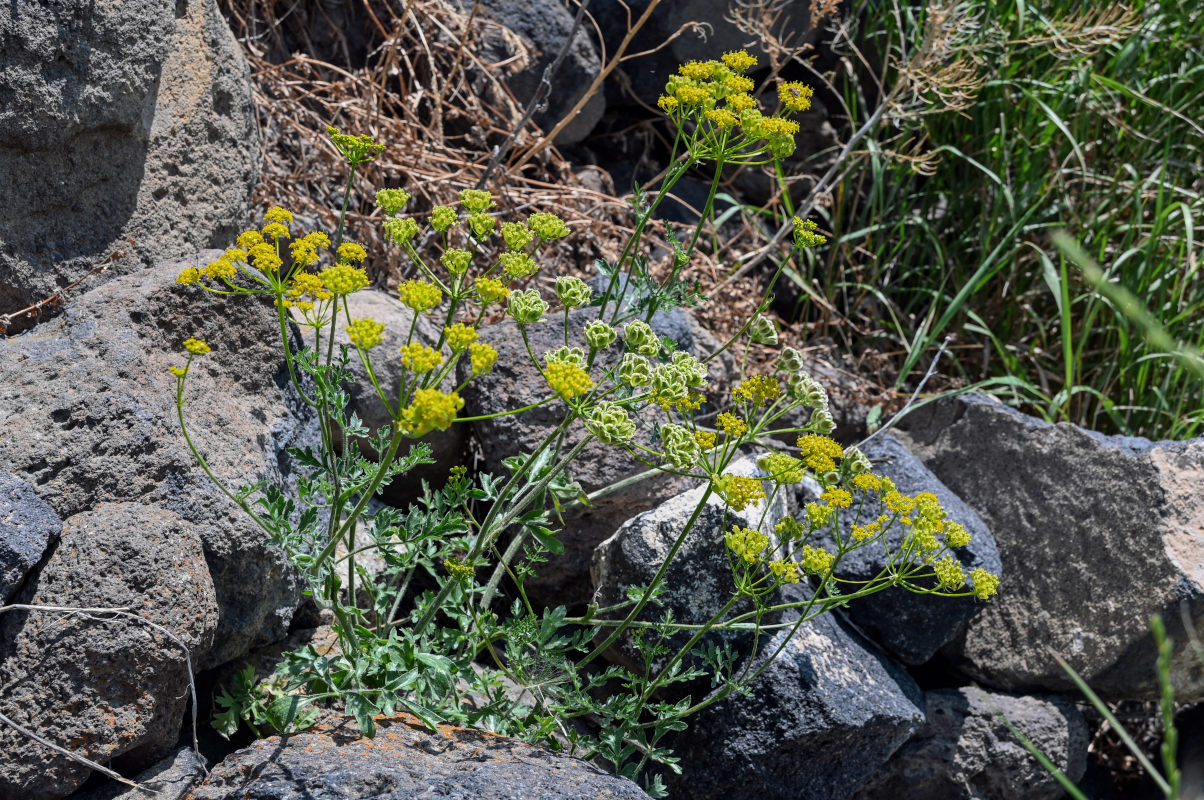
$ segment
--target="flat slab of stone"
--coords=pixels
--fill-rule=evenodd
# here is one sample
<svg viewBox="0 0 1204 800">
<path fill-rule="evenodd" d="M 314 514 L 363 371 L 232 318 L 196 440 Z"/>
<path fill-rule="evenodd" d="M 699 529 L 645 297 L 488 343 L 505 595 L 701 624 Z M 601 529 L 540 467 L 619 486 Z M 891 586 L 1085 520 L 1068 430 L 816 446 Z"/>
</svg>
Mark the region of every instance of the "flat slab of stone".
<svg viewBox="0 0 1204 800">
<path fill-rule="evenodd" d="M 586 762 L 539 747 L 481 731 L 443 726 L 433 733 L 407 714 L 391 719 L 379 719 L 376 738 L 364 740 L 353 727 L 263 739 L 233 754 L 213 769 L 209 777 L 188 796 L 192 800 L 349 800 L 356 797 L 377 800 L 408 800 L 421 797 L 455 799 L 538 800 L 646 800 L 647 795 L 631 781 L 608 774 Z"/>
<path fill-rule="evenodd" d="M 0 604 L 7 602 L 17 590 L 30 570 L 34 568 L 60 532 L 62 522 L 53 509 L 39 497 L 31 485 L 10 473 L 0 473 Z"/>
</svg>

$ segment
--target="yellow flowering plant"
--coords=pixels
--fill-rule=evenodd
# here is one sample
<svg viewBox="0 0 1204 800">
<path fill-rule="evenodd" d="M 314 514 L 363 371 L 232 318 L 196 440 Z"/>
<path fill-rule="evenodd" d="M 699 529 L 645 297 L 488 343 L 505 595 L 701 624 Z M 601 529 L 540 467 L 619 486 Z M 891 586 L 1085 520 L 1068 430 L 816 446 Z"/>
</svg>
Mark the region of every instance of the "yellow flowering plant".
<svg viewBox="0 0 1204 800">
<path fill-rule="evenodd" d="M 635 232 L 600 298 L 580 279 L 562 275 L 549 295 L 521 286 L 540 269 L 540 248 L 572 233 L 563 219 L 546 211 L 503 222 L 492 193 L 469 188 L 461 193 L 459 207 L 437 206 L 424 223 L 404 213 L 411 196 L 401 188 L 376 193 L 385 237 L 408 256 L 416 274 L 396 291 L 413 318 L 403 344 L 388 348 L 385 323 L 352 316 L 348 296 L 369 286 L 366 249 L 342 237 L 355 170 L 384 148 L 369 137 L 328 132 L 351 169 L 335 234 L 295 231 L 293 214 L 277 206 L 210 265 L 183 270 L 177 280 L 191 291 L 272 297 L 292 388 L 317 413 L 322 452 L 291 451 L 308 472 L 294 501 L 272 485 L 229 489 L 214 476 L 188 433 L 184 411 L 189 366 L 210 347 L 190 338 L 186 365 L 176 368 L 178 413 L 186 443 L 220 489 L 250 515 L 301 572 L 317 604 L 333 614 L 340 647 L 334 656 L 305 649 L 288 653 L 280 673 L 288 692 L 275 716 L 288 724 L 307 703 L 340 700 L 371 737 L 374 715 L 405 709 L 425 720 L 485 726 L 510 735 L 550 741 L 569 719 L 603 719 L 595 737 L 575 732 L 568 738 L 580 755 L 608 759 L 618 773 L 638 778 L 650 762 L 673 763 L 659 741 L 693 712 L 747 686 L 768 664 L 751 673 L 701 646 L 711 631 L 761 630 L 774 613 L 798 611 L 795 628 L 827 610 L 894 585 L 929 594 L 987 599 L 999 580 L 979 570 L 966 575 L 953 551 L 969 544 L 969 533 L 946 515 L 933 495 L 904 496 L 859 453 L 830 439 L 834 426 L 826 392 L 803 368 L 799 352 L 783 347 L 774 371 L 748 374 L 751 344 L 777 345 L 778 330 L 766 316 L 767 298 L 735 337 L 705 359 L 669 347 L 649 325 L 657 308 L 670 301 L 703 224 L 675 251 L 673 274 L 636 313 L 615 293 L 653 211 L 685 170 L 705 161 L 716 165 L 708 212 L 723 164 L 778 164 L 793 148 L 793 114 L 808 107 L 810 90 L 790 82 L 779 87 L 779 110 L 766 116 L 751 93 L 754 55 L 738 50 L 716 61 L 690 62 L 671 78 L 660 104 L 677 127 L 674 165 L 656 198 L 640 210 Z M 703 495 L 648 584 L 632 590 L 626 603 L 571 618 L 564 609 L 535 609 L 523 587 L 540 562 L 561 549 L 549 515 L 581 496 L 569 473 L 573 462 L 593 440 L 646 469 L 585 498 L 585 502 L 652 475 L 670 473 L 700 482 Z M 562 420 L 532 451 L 508 460 L 509 476 L 495 477 L 452 468 L 446 484 L 406 510 L 370 505 L 384 485 L 431 457 L 423 438 L 465 421 L 462 388 L 494 368 L 499 353 L 479 331 L 487 309 L 500 306 L 510 316 L 542 381 L 533 403 L 495 416 L 554 405 Z M 724 504 L 724 546 L 733 575 L 730 600 L 709 619 L 684 623 L 647 619 L 671 565 L 713 496 Z M 346 409 L 353 357 L 392 421 L 373 436 Z M 839 563 L 852 549 L 886 546 L 890 567 L 871 581 L 856 583 L 839 576 Z M 719 689 L 703 700 L 649 711 L 664 687 L 697 677 L 708 670 Z M 621 639 L 658 650 L 641 676 L 620 667 L 587 668 Z M 708 361 L 742 342 L 739 379 L 727 397 L 709 396 Z M 806 480 L 818 486 L 819 498 L 794 517 L 766 518 L 777 496 Z M 559 320 L 564 346 L 536 354 L 528 331 Z M 396 360 L 401 376 L 397 393 L 387 393 L 376 374 L 380 359 Z M 640 634 L 648 627 L 685 634 L 677 649 L 649 644 Z M 806 581 L 814 588 L 805 602 L 781 603 L 777 589 Z M 359 553 L 374 550 L 388 566 L 375 580 L 361 569 Z M 437 259 L 426 258 L 415 242 L 426 226 L 443 250 Z M 732 464 L 752 449 L 760 454 L 758 475 L 737 474 Z M 591 307 L 600 309 L 574 340 L 569 311 Z M 800 220 L 794 243 L 800 249 L 823 243 L 811 225 Z M 424 314 L 439 323 L 434 341 L 418 339 L 417 319 Z M 496 690 L 503 678 L 530 690 L 524 703 Z M 290 323 L 300 323 L 313 339 L 298 350 L 290 345 Z M 408 588 L 415 574 L 424 574 L 437 587 L 416 597 Z M 505 580 L 515 592 L 509 612 L 494 607 Z M 759 516 L 755 526 L 727 522 L 727 512 Z M 464 686 L 486 699 L 479 707 L 461 703 Z M 777 427 L 801 411 L 808 419 L 801 427 Z M 643 783 L 653 797 L 665 794 L 656 776 Z M 841 534 L 841 514 L 855 514 L 851 534 Z M 905 530 L 900 546 L 888 545 L 891 528 Z M 227 734 L 239 715 L 227 710 L 221 728 Z M 776 443 L 784 433 L 797 436 L 793 449 Z M 564 678 L 546 681 L 549 664 Z"/>
</svg>

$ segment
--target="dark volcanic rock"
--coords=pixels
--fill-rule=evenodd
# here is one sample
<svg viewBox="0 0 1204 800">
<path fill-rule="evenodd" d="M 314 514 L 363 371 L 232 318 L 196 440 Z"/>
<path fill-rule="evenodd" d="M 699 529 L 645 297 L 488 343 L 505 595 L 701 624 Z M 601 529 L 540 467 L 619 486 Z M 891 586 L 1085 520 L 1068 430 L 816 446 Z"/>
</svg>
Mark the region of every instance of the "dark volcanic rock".
<svg viewBox="0 0 1204 800">
<path fill-rule="evenodd" d="M 7 602 L 17 590 L 28 573 L 40 561 L 50 545 L 58 536 L 63 523 L 51 507 L 42 500 L 28 483 L 8 473 L 0 473 L 0 604 Z"/>
<path fill-rule="evenodd" d="M 883 646 L 892 656 L 910 665 L 923 664 L 959 633 L 967 621 L 985 605 L 970 598 L 947 598 L 917 594 L 898 587 L 893 587 L 852 602 L 844 612 L 869 637 Z M 901 493 L 911 496 L 921 492 L 931 492 L 937 496 L 950 519 L 961 523 L 973 537 L 970 546 L 954 551 L 967 571 L 979 567 L 999 575 L 1000 562 L 994 539 L 975 513 L 943 484 L 895 438 L 883 433 L 867 443 L 862 450 L 874 463 L 874 473 L 892 478 Z M 873 545 L 851 551 L 840 561 L 837 577 L 861 581 L 869 580 L 880 574 L 887 565 L 884 547 Z M 800 484 L 797 493 L 800 504 L 818 499 L 817 484 Z M 892 552 L 899 547 L 906 528 L 897 524 L 886 535 Z M 835 541 L 828 529 L 815 533 L 816 542 L 835 552 Z M 847 512 L 841 518 L 841 537 L 847 539 L 857 515 Z M 873 519 L 876 509 L 868 518 Z"/>
<path fill-rule="evenodd" d="M 1180 601 L 1186 601 L 1197 629 L 1204 622 L 1204 441 L 1164 442 L 1094 433 L 1066 423 L 1053 425 L 1017 412 L 984 395 L 966 395 L 930 404 L 904 418 L 908 445 L 946 485 L 976 511 L 996 539 L 1006 578 L 997 596 L 970 620 L 962 635 L 943 651 L 959 669 L 986 687 L 1007 690 L 1073 690 L 1073 685 L 1049 652 L 1061 654 L 1097 692 L 1115 698 L 1156 698 L 1155 649 L 1148 619 L 1161 613 L 1177 646 L 1171 670 L 1178 698 L 1188 701 L 1204 697 L 1204 667 L 1191 650 L 1180 622 Z"/>
<path fill-rule="evenodd" d="M 0 313 L 18 310 L 83 277 L 96 262 L 114 250 L 131 250 L 131 256 L 114 262 L 108 274 L 114 276 L 161 260 L 212 246 L 224 246 L 245 220 L 259 166 L 248 65 L 213 0 L 133 0 L 117 3 L 58 0 L 52 3 L 12 2 L 0 6 L 0 85 L 5 87 L 0 104 L 0 176 L 0 263 Z"/>
<path fill-rule="evenodd" d="M 426 730 L 415 718 L 404 716 L 378 720 L 379 731 L 375 739 L 360 739 L 354 730 L 325 730 L 262 740 L 229 756 L 189 796 L 190 800 L 349 800 L 353 798 L 400 800 L 422 797 L 511 800 L 579 800 L 585 798 L 604 800 L 638 800 L 648 797 L 633 782 L 607 774 L 584 761 L 486 732 L 442 726 L 436 733 Z"/>
<path fill-rule="evenodd" d="M 162 758 L 175 746 L 189 695 L 186 657 L 181 647 L 162 631 L 128 619 L 69 616 L 56 612 L 12 611 L 0 618 L 0 708 L 19 724 L 64 747 L 104 764 L 116 759 L 126 769 L 140 769 Z M 134 503 L 113 503 L 71 517 L 65 524 L 56 550 L 42 568 L 29 577 L 16 599 L 25 604 L 64 607 L 122 607 L 174 634 L 195 654 L 209 650 L 219 619 L 213 587 L 196 530 L 170 510 Z M 0 724 L 0 797 L 40 800 L 63 797 L 84 782 L 91 770 Z"/>
<path fill-rule="evenodd" d="M 788 629 L 763 644 L 760 660 L 786 642 L 780 657 L 751 685 L 751 697 L 734 693 L 687 720 L 689 727 L 675 738 L 674 746 L 684 772 L 679 776 L 665 776 L 672 795 L 698 800 L 844 798 L 861 787 L 923 721 L 921 691 L 905 673 L 841 627 L 834 617 L 827 613 L 804 624 L 787 642 Z"/>
<path fill-rule="evenodd" d="M 195 361 L 188 376 L 184 412 L 191 437 L 215 474 L 232 489 L 264 479 L 286 486 L 296 479 L 285 449 L 319 444 L 316 417 L 288 385 L 275 308 L 260 299 L 222 298 L 175 284 L 174 277 L 185 263 L 170 263 L 113 280 L 79 298 L 59 317 L 24 334 L 0 342 L 0 462 L 37 491 L 62 519 L 92 509 L 101 502 L 137 501 L 175 511 L 195 529 L 203 545 L 221 613 L 215 644 L 199 662 L 202 669 L 226 662 L 258 643 L 283 638 L 300 597 L 300 581 L 278 550 L 265 543 L 266 534 L 214 487 L 183 440 L 175 406 L 176 380 L 167 367 L 184 363 L 181 341 L 193 335 L 208 340 L 214 352 Z"/>
<path fill-rule="evenodd" d="M 658 604 L 648 604 L 640 619 L 653 622 L 669 611 L 678 623 L 701 624 L 714 617 L 731 598 L 735 588 L 723 533 L 735 526 L 756 529 L 774 539 L 773 527 L 788 511 L 783 493 L 778 493 L 771 504 L 759 503 L 738 511 L 727 509 L 719 495 L 712 493 L 663 577 L 666 590 Z M 596 547 L 590 572 L 596 590 L 592 602 L 600 608 L 625 601 L 628 589 L 649 585 L 701 500 L 704 490 L 701 486 L 674 497 L 624 523 L 615 534 Z M 734 631 L 709 633 L 702 643 L 713 644 L 725 643 L 746 656 L 752 649 L 753 635 L 749 632 Z M 617 641 L 607 656 L 632 668 L 642 668 L 643 662 L 628 636 Z M 761 474 L 752 458 L 734 460 L 725 473 L 754 476 Z M 669 693 L 679 697 L 691 690 L 696 694 L 707 685 L 685 684 L 674 687 Z M 689 632 L 670 637 L 669 644 L 676 650 L 690 638 Z M 748 602 L 736 606 L 732 614 L 752 610 Z"/>
<path fill-rule="evenodd" d="M 911 800 L 1057 800 L 1066 796 L 1061 787 L 1008 729 L 1000 714 L 1020 730 L 1074 783 L 1085 774 L 1089 732 L 1084 718 L 1072 702 L 1056 698 L 1039 698 L 990 693 L 974 687 L 932 691 L 925 695 L 927 721 L 852 800 L 877 800 L 905 785 Z"/>
<path fill-rule="evenodd" d="M 203 763 L 191 748 L 180 748 L 176 752 L 140 773 L 133 780 L 141 786 L 156 793 L 152 800 L 181 800 L 191 788 L 201 781 L 205 775 Z M 104 787 L 81 795 L 74 796 L 71 800 L 149 800 L 153 797 L 140 789 L 129 787 L 114 781 Z"/>
</svg>

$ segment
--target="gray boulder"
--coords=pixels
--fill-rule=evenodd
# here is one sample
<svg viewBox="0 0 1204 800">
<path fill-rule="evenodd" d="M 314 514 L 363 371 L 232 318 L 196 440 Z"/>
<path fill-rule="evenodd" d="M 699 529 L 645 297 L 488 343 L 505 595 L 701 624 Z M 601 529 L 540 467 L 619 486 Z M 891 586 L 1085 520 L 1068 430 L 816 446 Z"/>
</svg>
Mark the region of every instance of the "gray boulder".
<svg viewBox="0 0 1204 800">
<path fill-rule="evenodd" d="M 892 656 L 909 665 L 923 664 L 959 633 L 964 625 L 985 605 L 970 598 L 947 598 L 913 593 L 900 587 L 892 587 L 852 602 L 845 612 L 864 634 L 884 647 Z M 1000 560 L 993 537 L 975 513 L 943 484 L 893 436 L 884 433 L 867 443 L 862 451 L 874 462 L 874 473 L 890 477 L 906 496 L 929 491 L 937 496 L 950 519 L 961 523 L 973 537 L 970 545 L 954 552 L 965 569 L 982 568 L 994 574 L 1000 574 Z M 837 577 L 859 581 L 871 580 L 887 567 L 886 552 L 882 546 L 876 544 L 851 551 L 839 562 Z M 799 505 L 818 499 L 818 484 L 807 482 L 799 485 L 797 496 Z M 898 549 L 906 529 L 897 524 L 887 534 L 886 541 L 892 552 Z M 835 552 L 836 544 L 830 530 L 824 529 L 814 537 L 825 548 Z M 841 518 L 841 537 L 846 540 L 857 518 L 847 511 Z M 879 513 L 876 507 L 864 513 L 861 523 L 871 520 Z"/>
<path fill-rule="evenodd" d="M 78 616 L 38 611 L 11 611 L 0 620 L 0 707 L 14 721 L 58 745 L 104 764 L 118 759 L 124 769 L 137 770 L 155 763 L 174 749 L 189 696 L 187 662 L 182 648 L 163 632 L 129 619 L 96 615 Z M 171 632 L 195 654 L 209 650 L 218 625 L 218 607 L 199 538 L 194 527 L 164 508 L 136 503 L 107 503 L 67 519 L 55 552 L 16 595 L 21 603 L 64 607 L 123 607 Z M 0 797 L 45 800 L 63 797 L 83 783 L 91 770 L 0 724 Z"/>
<path fill-rule="evenodd" d="M 1072 702 L 1056 698 L 1039 698 L 990 693 L 974 687 L 932 691 L 925 695 L 927 721 L 856 796 L 853 800 L 876 800 L 905 785 L 912 800 L 1058 800 L 1066 795 L 1058 783 L 1021 744 L 1004 723 L 1000 713 L 1045 754 L 1072 781 L 1077 782 L 1085 773 L 1089 732 L 1083 716 Z"/>
<path fill-rule="evenodd" d="M 60 532 L 62 522 L 54 510 L 40 498 L 29 484 L 9 473 L 0 473 L 0 604 L 7 603 L 20 586 L 26 575 L 37 565 Z"/>
<path fill-rule="evenodd" d="M 0 186 L 0 314 L 18 310 L 80 279 L 113 251 L 130 251 L 128 256 L 111 263 L 109 276 L 121 274 L 173 256 L 227 243 L 246 219 L 259 164 L 248 67 L 214 0 L 142 0 L 100 4 L 78 0 L 57 0 L 51 3 L 9 3 L 0 8 L 0 84 L 6 88 L 0 104 L 0 175 L 9 175 Z"/>
<path fill-rule="evenodd" d="M 1141 438 L 1102 435 L 1067 424 L 1050 424 L 1017 412 L 984 395 L 967 395 L 928 405 L 903 420 L 910 447 L 943 482 L 975 510 L 996 538 L 1006 579 L 999 593 L 943 652 L 957 668 L 986 687 L 1012 691 L 1025 689 L 1074 690 L 1050 652 L 1059 653 L 1100 693 L 1113 698 L 1156 698 L 1155 649 L 1148 625 L 1151 615 L 1161 613 L 1178 645 L 1172 669 L 1178 699 L 1189 701 L 1204 697 L 1204 676 L 1182 630 L 1178 605 L 1185 600 L 1196 627 L 1204 623 L 1204 451 L 1204 441 L 1154 442 Z"/>
<path fill-rule="evenodd" d="M 37 489 L 39 495 L 62 519 L 89 510 L 102 502 L 137 501 L 172 510 L 193 526 L 202 543 L 219 602 L 220 618 L 216 644 L 197 660 L 203 669 L 233 659 L 255 644 L 283 638 L 300 597 L 300 580 L 278 550 L 265 542 L 266 534 L 216 488 L 197 463 L 182 437 L 175 404 L 176 380 L 167 367 L 184 363 L 181 341 L 193 335 L 207 340 L 215 352 L 195 360 L 186 386 L 184 413 L 191 437 L 214 473 L 232 489 L 264 479 L 288 487 L 296 480 L 286 448 L 319 445 L 315 415 L 291 388 L 280 350 L 276 311 L 267 300 L 220 297 L 174 283 L 174 276 L 191 262 L 176 262 L 118 278 L 82 296 L 59 317 L 19 336 L 0 341 L 0 463 Z"/>
<path fill-rule="evenodd" d="M 534 3 L 509 0 L 485 0 L 481 3 L 487 16 L 520 38 L 528 56 L 521 68 L 504 79 L 521 107 L 525 108 L 535 95 L 546 69 L 555 59 L 563 47 L 572 29 L 574 16 L 563 4 L 554 1 Z M 538 111 L 532 119 L 545 131 L 550 131 L 578 102 L 603 68 L 591 34 L 591 27 L 588 16 L 576 33 L 560 66 L 550 77 L 551 89 L 545 100 L 546 108 Z M 587 102 L 578 114 L 556 137 L 556 144 L 563 146 L 578 143 L 590 133 L 607 109 L 604 93 L 599 89 Z M 516 48 L 494 29 L 482 25 L 484 53 L 491 61 L 500 62 L 515 54 Z M 472 3 L 462 1 L 463 5 L 471 7 Z"/>
<path fill-rule="evenodd" d="M 788 628 L 764 643 L 753 669 L 781 647 L 782 653 L 750 686 L 751 696 L 733 693 L 687 719 L 689 727 L 675 738 L 674 749 L 681 759 L 682 775 L 664 777 L 673 795 L 697 800 L 843 798 L 858 790 L 923 722 L 922 695 L 912 679 L 852 633 L 846 632 L 832 615 L 826 614 L 804 623 L 792 637 Z"/>
<path fill-rule="evenodd" d="M 648 797 L 631 781 L 613 776 L 581 760 L 487 732 L 441 726 L 437 732 L 428 731 L 415 717 L 379 718 L 376 739 L 361 739 L 350 725 L 260 740 L 226 758 L 189 796 L 193 800 L 345 800 L 349 798 L 403 798 L 432 797 L 474 800 L 487 797 L 499 800 L 576 800 L 587 797 L 602 800 L 637 800 Z"/>
<path fill-rule="evenodd" d="M 661 473 L 597 499 L 590 508 L 574 507 L 564 515 L 565 525 L 561 538 L 566 551 L 540 567 L 538 578 L 527 586 L 556 605 L 588 602 L 592 588 L 585 579 L 594 548 L 630 517 L 691 487 L 690 481 Z M 532 362 L 515 323 L 510 319 L 481 329 L 481 339 L 498 349 L 498 361 L 492 373 L 472 379 L 461 393 L 466 404 L 461 416 L 479 416 L 527 406 L 553 394 Z M 503 462 L 507 457 L 533 452 L 564 418 L 566 405 L 558 400 L 518 414 L 472 422 L 472 433 L 483 455 L 483 470 L 500 477 L 508 474 Z M 587 445 L 568 469 L 587 494 L 649 469 L 618 448 L 594 441 Z M 564 312 L 550 312 L 543 323 L 526 326 L 534 357 L 542 359 L 544 352 L 564 345 Z M 687 316 L 680 310 L 653 318 L 653 330 L 674 340 L 682 350 L 694 351 L 696 342 Z M 569 344 L 582 347 L 584 323 L 597 317 L 597 308 L 585 308 L 569 312 Z M 599 355 L 592 371 L 596 377 L 621 359 L 622 337 Z M 560 451 L 568 452 L 584 435 L 584 426 L 578 421 L 571 426 Z M 646 445 L 652 441 L 651 427 L 637 419 L 640 441 Z M 468 363 L 460 361 L 459 381 L 468 378 Z"/>
<path fill-rule="evenodd" d="M 677 623 L 700 624 L 709 620 L 731 600 L 735 587 L 723 534 L 734 526 L 756 529 L 774 539 L 773 525 L 788 512 L 784 493 L 778 492 L 771 503 L 762 502 L 739 511 L 725 509 L 725 502 L 714 492 L 706 501 L 691 531 L 686 536 L 663 578 L 666 593 L 643 610 L 640 620 L 657 621 L 668 611 Z M 596 547 L 590 575 L 596 588 L 593 603 L 602 608 L 625 601 L 629 589 L 649 585 L 701 501 L 705 490 L 701 486 L 671 498 L 625 522 L 615 534 Z M 726 644 L 744 656 L 751 652 L 754 637 L 751 631 L 709 632 L 702 644 Z M 618 639 L 606 656 L 633 669 L 643 670 L 643 661 L 629 636 Z M 754 476 L 761 474 L 752 458 L 743 458 L 733 462 L 725 472 L 732 474 Z M 707 681 L 677 685 L 675 697 L 705 689 Z M 668 638 L 674 652 L 691 637 L 686 632 Z M 747 600 L 734 607 L 730 615 L 751 611 L 754 607 Z M 664 658 L 655 663 L 657 668 L 663 667 Z M 626 617 L 626 608 L 617 617 Z"/>
</svg>

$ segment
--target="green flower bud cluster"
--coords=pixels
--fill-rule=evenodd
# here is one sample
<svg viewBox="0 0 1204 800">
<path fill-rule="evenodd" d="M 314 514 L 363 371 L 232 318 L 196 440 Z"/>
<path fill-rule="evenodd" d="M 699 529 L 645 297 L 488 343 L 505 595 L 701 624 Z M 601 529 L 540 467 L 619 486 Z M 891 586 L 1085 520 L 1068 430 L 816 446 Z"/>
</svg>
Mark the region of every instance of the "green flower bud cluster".
<svg viewBox="0 0 1204 800">
<path fill-rule="evenodd" d="M 377 206 L 381 208 L 387 216 L 391 216 L 400 212 L 404 207 L 411 197 L 410 193 L 398 188 L 386 188 L 378 191 L 375 197 Z"/>
<path fill-rule="evenodd" d="M 842 465 L 847 469 L 850 476 L 854 476 L 870 472 L 873 466 L 869 458 L 856 447 L 852 446 L 844 449 L 844 453 L 842 457 Z"/>
<path fill-rule="evenodd" d="M 577 347 L 563 346 L 555 350 L 546 352 L 544 358 L 546 364 L 559 363 L 571 364 L 585 370 L 587 361 L 584 351 Z"/>
<path fill-rule="evenodd" d="M 584 340 L 592 350 L 601 350 L 610 346 L 617 337 L 617 332 L 613 327 L 601 320 L 591 320 L 584 326 Z"/>
<path fill-rule="evenodd" d="M 530 324 L 539 322 L 550 307 L 542 298 L 538 290 L 533 288 L 525 290 L 512 291 L 507 299 L 507 310 L 511 317 L 521 324 Z"/>
<path fill-rule="evenodd" d="M 780 353 L 777 361 L 776 370 L 783 371 L 789 373 L 803 372 L 804 363 L 802 355 L 799 351 L 791 347 L 784 347 Z"/>
<path fill-rule="evenodd" d="M 654 356 L 658 354 L 660 349 L 660 340 L 647 323 L 638 320 L 627 323 L 624 328 L 624 333 L 627 349 L 644 356 Z"/>
<path fill-rule="evenodd" d="M 528 227 L 542 240 L 547 241 L 560 239 L 569 235 L 569 229 L 562 219 L 554 214 L 538 212 L 531 215 L 528 220 Z"/>
<path fill-rule="evenodd" d="M 592 409 L 587 417 L 586 424 L 588 430 L 604 443 L 613 445 L 622 444 L 629 441 L 634 437 L 636 430 L 635 424 L 631 420 L 625 409 L 613 402 L 603 401 Z"/>
<path fill-rule="evenodd" d="M 806 372 L 800 370 L 787 376 L 786 382 L 788 394 L 794 399 L 808 407 L 818 409 L 827 407 L 828 403 L 827 393 L 821 385 Z"/>
<path fill-rule="evenodd" d="M 683 351 L 675 351 L 672 356 L 672 363 L 682 376 L 687 387 L 695 389 L 703 388 L 707 385 L 708 374 L 706 366 L 690 353 Z"/>
<path fill-rule="evenodd" d="M 539 268 L 538 264 L 526 253 L 514 251 L 504 253 L 499 256 L 499 260 L 506 275 L 514 279 L 521 279 L 533 275 Z"/>
<path fill-rule="evenodd" d="M 452 275 L 460 275 L 467 271 L 471 263 L 472 257 L 472 253 L 467 250 L 455 248 L 447 248 L 439 259 L 441 263 Z"/>
<path fill-rule="evenodd" d="M 468 217 L 468 221 L 470 229 L 474 237 L 479 240 L 484 240 L 493 234 L 496 228 L 497 220 L 493 217 L 483 213 L 481 214 L 473 214 Z"/>
<path fill-rule="evenodd" d="M 471 189 L 465 189 L 460 192 L 460 202 L 469 213 L 474 215 L 483 213 L 494 205 L 491 192 Z"/>
<path fill-rule="evenodd" d="M 751 341 L 755 343 L 770 345 L 776 345 L 779 339 L 778 335 L 778 331 L 774 322 L 770 319 L 758 313 L 750 323 L 748 330 L 748 334 Z"/>
<path fill-rule="evenodd" d="M 412 217 L 401 218 L 391 217 L 383 220 L 382 227 L 386 238 L 400 245 L 408 243 L 416 236 L 419 231 L 418 223 Z"/>
<path fill-rule="evenodd" d="M 431 210 L 430 220 L 431 226 L 439 233 L 443 233 L 457 223 L 458 219 L 458 215 L 452 207 L 448 206 L 436 206 Z"/>
<path fill-rule="evenodd" d="M 632 387 L 648 386 L 652 381 L 652 368 L 650 362 L 644 356 L 632 353 L 626 353 L 623 358 L 618 368 L 617 373 L 620 382 Z"/>
<path fill-rule="evenodd" d="M 534 233 L 522 222 L 507 222 L 502 224 L 501 233 L 507 247 L 513 251 L 524 251 L 534 239 Z"/>
<path fill-rule="evenodd" d="M 578 278 L 570 276 L 560 276 L 555 283 L 555 291 L 563 306 L 567 309 L 583 307 L 589 304 L 592 298 L 592 292 L 586 283 Z"/>
<path fill-rule="evenodd" d="M 660 400 L 674 403 L 685 399 L 688 394 L 684 375 L 674 364 L 660 364 L 653 370 L 651 387 L 653 392 Z"/>
<path fill-rule="evenodd" d="M 735 525 L 730 532 L 725 533 L 725 543 L 728 549 L 739 559 L 745 563 L 751 565 L 756 563 L 769 545 L 769 537 L 755 530 Z"/>
<path fill-rule="evenodd" d="M 700 447 L 692 433 L 684 427 L 670 423 L 661 426 L 660 431 L 666 458 L 670 464 L 679 469 L 686 470 L 694 466 L 701 455 Z"/>
<path fill-rule="evenodd" d="M 801 249 L 823 245 L 828 241 L 823 235 L 816 233 L 817 223 L 812 220 L 804 220 L 795 216 L 792 221 L 795 244 Z"/>
</svg>

